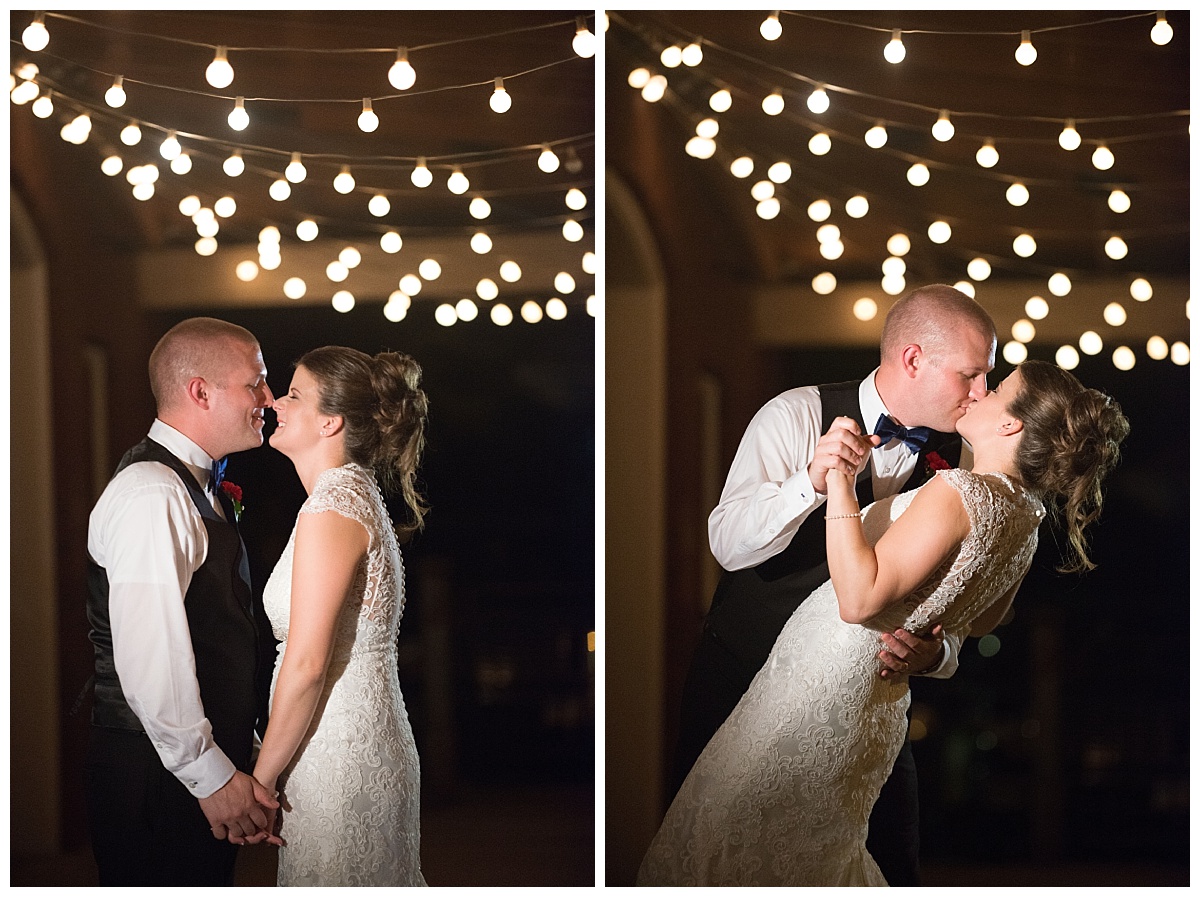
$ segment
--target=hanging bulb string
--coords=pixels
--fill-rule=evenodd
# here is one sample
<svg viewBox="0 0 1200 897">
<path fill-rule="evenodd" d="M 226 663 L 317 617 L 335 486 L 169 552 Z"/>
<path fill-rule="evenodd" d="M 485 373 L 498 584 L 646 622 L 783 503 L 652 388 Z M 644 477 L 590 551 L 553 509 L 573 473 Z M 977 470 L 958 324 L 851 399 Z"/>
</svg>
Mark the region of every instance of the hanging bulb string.
<svg viewBox="0 0 1200 897">
<path fill-rule="evenodd" d="M 969 31 L 922 29 L 897 29 L 831 18 L 798 11 L 783 10 L 780 14 L 836 25 L 883 33 L 889 35 L 896 29 L 903 35 L 915 34 L 953 36 L 987 36 L 1020 37 L 1022 30 L 1028 31 L 1031 35 L 1035 34 L 1075 29 L 1157 15 L 1154 11 L 1109 17 L 1080 22 L 1026 29 L 991 31 L 989 30 Z"/>
</svg>

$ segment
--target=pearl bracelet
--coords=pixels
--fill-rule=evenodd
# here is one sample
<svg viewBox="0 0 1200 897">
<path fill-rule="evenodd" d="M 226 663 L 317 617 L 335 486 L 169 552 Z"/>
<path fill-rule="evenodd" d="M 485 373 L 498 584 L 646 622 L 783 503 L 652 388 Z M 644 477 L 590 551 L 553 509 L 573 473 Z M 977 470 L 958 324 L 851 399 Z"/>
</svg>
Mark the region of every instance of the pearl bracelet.
<svg viewBox="0 0 1200 897">
<path fill-rule="evenodd" d="M 824 519 L 827 521 L 841 519 L 860 518 L 861 511 L 853 514 L 833 515 L 826 515 Z"/>
</svg>

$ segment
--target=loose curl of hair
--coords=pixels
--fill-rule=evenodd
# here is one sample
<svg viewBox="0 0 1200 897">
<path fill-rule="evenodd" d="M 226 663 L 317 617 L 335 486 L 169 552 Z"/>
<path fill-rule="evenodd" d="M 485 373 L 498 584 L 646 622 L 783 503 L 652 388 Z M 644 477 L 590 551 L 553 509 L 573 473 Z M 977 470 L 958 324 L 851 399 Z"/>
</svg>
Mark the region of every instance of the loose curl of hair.
<svg viewBox="0 0 1200 897">
<path fill-rule="evenodd" d="M 425 444 L 428 400 L 421 386 L 421 368 L 413 358 L 403 353 L 383 352 L 372 357 L 354 348 L 327 346 L 306 352 L 295 364 L 313 375 L 318 385 L 320 414 L 341 416 L 344 423 L 345 450 L 349 460 L 374 471 L 385 491 L 401 495 L 410 512 L 411 522 L 396 527 L 404 533 L 422 529 L 428 508 L 417 487 L 416 475 Z"/>
<path fill-rule="evenodd" d="M 1021 391 L 1008 405 L 1008 411 L 1023 424 L 1023 436 L 1016 456 L 1018 474 L 1025 485 L 1040 495 L 1049 506 L 1052 516 L 1066 529 L 1070 550 L 1064 564 L 1057 568 L 1062 572 L 1080 572 L 1096 567 L 1088 556 L 1085 529 L 1100 516 L 1103 499 L 1102 482 L 1120 460 L 1120 447 L 1131 428 L 1119 405 L 1112 398 L 1096 390 L 1085 388 L 1073 375 L 1052 364 L 1040 361 L 1027 361 L 1018 366 L 1021 376 Z"/>
</svg>

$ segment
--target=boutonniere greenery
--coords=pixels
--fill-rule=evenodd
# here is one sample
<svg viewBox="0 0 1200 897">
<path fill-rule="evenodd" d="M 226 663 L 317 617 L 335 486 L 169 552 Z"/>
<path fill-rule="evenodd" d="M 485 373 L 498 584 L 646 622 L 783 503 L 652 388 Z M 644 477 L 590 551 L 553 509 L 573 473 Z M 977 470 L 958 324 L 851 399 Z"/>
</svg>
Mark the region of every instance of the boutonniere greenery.
<svg viewBox="0 0 1200 897">
<path fill-rule="evenodd" d="M 924 459 L 926 476 L 930 477 L 937 471 L 951 469 L 951 465 L 940 456 L 937 451 L 932 451 L 925 454 Z"/>
<path fill-rule="evenodd" d="M 221 489 L 230 499 L 234 510 L 235 522 L 239 522 L 243 512 L 243 507 L 242 503 L 243 493 L 241 487 L 225 479 L 221 484 Z"/>
</svg>

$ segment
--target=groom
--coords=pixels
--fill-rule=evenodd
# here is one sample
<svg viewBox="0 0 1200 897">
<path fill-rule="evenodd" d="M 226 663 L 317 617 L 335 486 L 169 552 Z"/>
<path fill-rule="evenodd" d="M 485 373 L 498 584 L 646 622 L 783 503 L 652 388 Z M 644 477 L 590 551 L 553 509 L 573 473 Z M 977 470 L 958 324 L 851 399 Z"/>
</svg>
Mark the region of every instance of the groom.
<svg viewBox="0 0 1200 897">
<path fill-rule="evenodd" d="M 987 393 L 986 375 L 993 368 L 997 334 L 989 314 L 973 300 L 950 286 L 932 285 L 914 290 L 894 304 L 883 327 L 880 366 L 863 380 L 789 390 L 767 403 L 751 421 L 734 458 L 721 499 L 709 518 L 710 547 L 725 571 L 718 585 L 684 687 L 675 769 L 677 789 L 709 740 L 731 712 L 764 662 L 785 622 L 801 601 L 830 576 L 825 556 L 824 503 L 827 471 L 847 464 L 859 472 L 857 491 L 861 505 L 922 485 L 937 467 L 957 465 L 962 444 L 953 428 L 968 406 Z M 867 846 L 891 886 L 918 884 L 918 834 L 916 772 L 908 740 L 871 814 Z M 938 629 L 920 637 L 901 630 L 881 636 L 882 676 L 921 675 L 948 677 L 957 667 L 957 644 Z M 878 431 L 877 424 L 888 428 L 872 450 L 860 436 Z M 836 417 L 851 417 L 859 428 L 854 432 L 831 425 Z"/>
<path fill-rule="evenodd" d="M 193 318 L 176 325 L 161 338 L 150 356 L 149 373 L 158 412 L 146 438 L 126 454 L 91 513 L 88 536 L 88 613 L 95 656 L 95 694 L 87 769 L 88 815 L 101 885 L 231 885 L 237 843 L 259 839 L 277 800 L 248 774 L 256 722 L 265 715 L 265 696 L 258 686 L 259 636 L 252 608 L 248 562 L 230 497 L 219 486 L 225 455 L 262 445 L 263 410 L 273 402 L 261 353 L 254 335 L 239 326 L 211 318 Z"/>
</svg>

